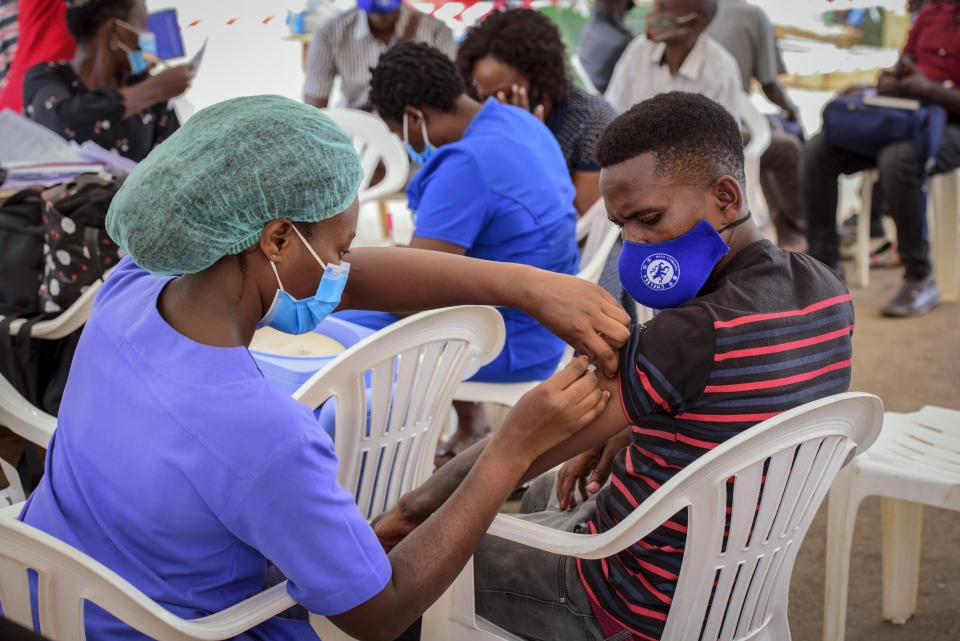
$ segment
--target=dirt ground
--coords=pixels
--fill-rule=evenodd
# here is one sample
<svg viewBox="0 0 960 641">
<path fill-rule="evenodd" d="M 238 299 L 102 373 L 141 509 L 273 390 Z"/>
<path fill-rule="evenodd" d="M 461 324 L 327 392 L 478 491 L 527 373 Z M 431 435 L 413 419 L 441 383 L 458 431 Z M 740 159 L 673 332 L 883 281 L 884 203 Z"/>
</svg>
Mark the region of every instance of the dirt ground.
<svg viewBox="0 0 960 641">
<path fill-rule="evenodd" d="M 874 393 L 883 399 L 886 410 L 908 412 L 927 404 L 960 409 L 960 303 L 945 304 L 925 316 L 913 319 L 886 319 L 877 310 L 900 286 L 900 270 L 871 270 L 871 283 L 867 289 L 852 288 L 856 312 L 852 390 Z M 864 500 L 858 515 L 852 550 L 846 637 L 847 641 L 960 641 L 960 555 L 956 550 L 960 537 L 960 512 L 925 508 L 919 594 L 916 614 L 905 625 L 896 626 L 881 620 L 880 501 L 876 496 Z M 791 584 L 789 616 L 793 641 L 819 641 L 822 637 L 825 559 L 826 506 L 824 502 L 799 552 Z"/>
</svg>

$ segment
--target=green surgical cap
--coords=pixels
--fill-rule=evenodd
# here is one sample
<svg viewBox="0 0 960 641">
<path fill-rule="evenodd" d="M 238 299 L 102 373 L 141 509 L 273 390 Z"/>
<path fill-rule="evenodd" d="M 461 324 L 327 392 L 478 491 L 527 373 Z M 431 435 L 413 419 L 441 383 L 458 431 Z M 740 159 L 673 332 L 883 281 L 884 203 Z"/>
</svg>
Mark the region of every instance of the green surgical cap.
<svg viewBox="0 0 960 641">
<path fill-rule="evenodd" d="M 238 253 L 259 241 L 265 223 L 283 217 L 299 222 L 314 222 L 330 218 L 344 211 L 354 200 L 363 175 L 360 161 L 349 136 L 330 118 L 316 108 L 280 96 L 263 95 L 231 99 L 200 110 L 135 168 L 111 202 L 105 225 L 110 236 L 140 266 L 156 276 L 203 271 L 225 255 Z"/>
</svg>

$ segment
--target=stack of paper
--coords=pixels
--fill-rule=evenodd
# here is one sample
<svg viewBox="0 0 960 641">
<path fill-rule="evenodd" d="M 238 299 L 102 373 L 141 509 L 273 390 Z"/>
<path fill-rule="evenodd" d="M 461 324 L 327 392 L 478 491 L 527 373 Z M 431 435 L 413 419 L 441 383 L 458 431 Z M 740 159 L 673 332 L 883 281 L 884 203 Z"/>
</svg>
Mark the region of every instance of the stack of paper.
<svg viewBox="0 0 960 641">
<path fill-rule="evenodd" d="M 80 173 L 95 172 L 110 168 L 129 174 L 137 164 L 133 161 L 103 148 L 90 140 L 80 145 L 66 140 L 47 128 L 10 110 L 5 110 L 0 113 L 0 162 L 8 175 L 0 187 L 4 190 L 16 190 L 34 186 L 48 186 L 71 179 Z"/>
</svg>

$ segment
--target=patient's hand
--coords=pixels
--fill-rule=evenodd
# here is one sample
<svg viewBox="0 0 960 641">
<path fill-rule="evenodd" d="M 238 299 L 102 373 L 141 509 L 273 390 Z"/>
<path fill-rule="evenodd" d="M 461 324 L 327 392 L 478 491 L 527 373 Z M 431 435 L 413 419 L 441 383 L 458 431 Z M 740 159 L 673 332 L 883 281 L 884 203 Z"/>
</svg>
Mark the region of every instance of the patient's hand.
<svg viewBox="0 0 960 641">
<path fill-rule="evenodd" d="M 402 509 L 403 497 L 399 503 L 383 514 L 373 527 L 374 531 L 385 551 L 388 552 L 402 541 L 404 537 L 415 529 L 420 523 L 405 516 Z"/>
<path fill-rule="evenodd" d="M 575 489 L 579 489 L 581 500 L 585 501 L 600 490 L 609 477 L 614 459 L 619 451 L 630 444 L 630 433 L 629 428 L 618 433 L 602 445 L 575 456 L 562 465 L 558 472 L 557 495 L 560 509 L 572 509 L 578 504 Z"/>
</svg>

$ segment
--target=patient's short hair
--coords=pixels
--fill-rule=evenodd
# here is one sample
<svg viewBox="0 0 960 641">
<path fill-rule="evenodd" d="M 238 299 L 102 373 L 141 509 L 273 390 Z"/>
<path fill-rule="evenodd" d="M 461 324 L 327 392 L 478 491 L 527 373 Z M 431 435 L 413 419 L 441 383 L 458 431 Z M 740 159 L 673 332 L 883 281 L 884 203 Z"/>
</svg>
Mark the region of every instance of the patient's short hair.
<svg viewBox="0 0 960 641">
<path fill-rule="evenodd" d="M 596 146 L 596 159 L 601 168 L 617 164 L 646 153 L 655 154 L 659 173 L 692 184 L 708 185 L 724 175 L 733 176 L 745 190 L 743 143 L 739 124 L 721 105 L 699 94 L 682 92 L 668 92 L 637 104 L 611 122 L 601 136 Z"/>
</svg>

